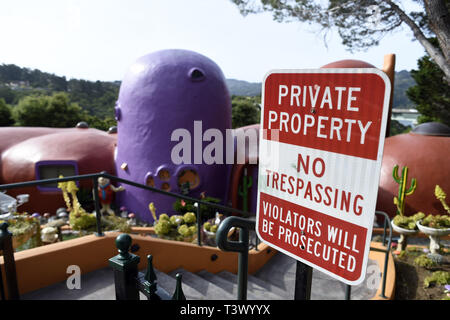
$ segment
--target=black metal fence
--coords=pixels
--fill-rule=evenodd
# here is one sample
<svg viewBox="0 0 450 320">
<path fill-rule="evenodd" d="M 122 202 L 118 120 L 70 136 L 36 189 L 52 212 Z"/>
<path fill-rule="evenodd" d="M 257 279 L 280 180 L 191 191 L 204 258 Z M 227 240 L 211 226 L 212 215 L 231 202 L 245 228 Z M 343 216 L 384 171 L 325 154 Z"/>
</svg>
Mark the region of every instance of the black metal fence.
<svg viewBox="0 0 450 320">
<path fill-rule="evenodd" d="M 139 292 L 141 292 L 146 296 L 148 300 L 186 300 L 182 290 L 181 279 L 181 274 L 176 274 L 176 289 L 172 296 L 162 288 L 158 287 L 156 274 L 153 268 L 153 257 L 150 255 L 147 256 L 147 269 L 145 274 L 138 271 L 138 265 L 140 261 L 140 257 L 129 252 L 132 242 L 132 238 L 127 234 L 121 234 L 116 239 L 116 246 L 119 250 L 119 254 L 109 260 L 109 264 L 114 271 L 114 276 L 116 300 L 139 300 L 140 296 Z"/>
<path fill-rule="evenodd" d="M 120 238 L 116 244 L 119 249 L 119 255 L 110 259 L 109 262 L 115 273 L 116 298 L 120 300 L 139 299 L 139 290 L 150 299 L 161 299 L 165 300 L 171 297 L 161 288 L 157 289 L 156 280 L 151 275 L 155 273 L 147 269 L 147 274 L 143 275 L 136 269 L 139 262 L 139 257 L 128 252 L 129 246 L 126 248 L 123 243 L 124 239 Z M 187 201 L 193 202 L 196 208 L 197 226 L 197 244 L 202 247 L 202 241 L 201 232 L 202 228 L 201 205 L 205 205 L 219 210 L 231 213 L 237 213 L 247 218 L 251 213 L 219 204 L 205 201 L 184 195 L 165 191 L 149 186 L 124 179 L 111 175 L 105 172 L 98 173 L 81 175 L 59 178 L 38 180 L 0 185 L 0 191 L 26 187 L 29 187 L 52 183 L 87 180 L 91 179 L 94 192 L 98 187 L 98 178 L 104 177 L 114 181 L 130 185 L 147 190 Z M 6 277 L 11 299 L 19 299 L 14 258 L 14 251 L 12 247 L 12 236 L 7 230 L 7 223 L 1 234 L 1 245 L 0 249 L 4 247 L 8 250 L 4 250 L 5 260 Z M 93 193 L 96 217 L 96 230 L 95 235 L 100 237 L 104 235 L 102 228 L 99 200 L 97 191 Z M 184 297 L 181 287 L 182 275 L 177 275 L 177 288 L 173 295 L 173 299 L 182 300 Z M 0 282 L 1 297 L 4 298 L 4 287 L 2 282 Z M 249 244 L 247 240 L 246 250 L 248 251 Z M 152 266 L 150 257 L 149 265 Z M 246 268 L 249 262 L 245 262 Z M 1 278 L 1 268 L 0 270 L 0 280 Z"/>
<path fill-rule="evenodd" d="M 114 176 L 105 172 L 66 177 L 0 185 L 0 190 L 28 187 L 50 183 L 54 183 L 92 179 L 94 191 L 98 189 L 98 177 L 104 177 L 108 179 L 179 199 L 196 203 L 197 227 L 197 245 L 202 246 L 201 234 L 202 224 L 200 205 L 205 205 L 225 212 L 241 214 L 244 218 L 231 216 L 222 221 L 216 234 L 216 243 L 221 250 L 238 252 L 238 300 L 245 300 L 247 295 L 248 255 L 249 245 L 249 232 L 255 230 L 255 221 L 247 219 L 252 213 L 180 194 L 169 192 Z M 119 250 L 119 255 L 110 259 L 109 262 L 115 273 L 116 298 L 120 300 L 125 299 L 139 299 L 139 290 L 150 299 L 169 299 L 170 295 L 161 288 L 157 288 L 152 263 L 152 257 L 148 256 L 149 261 L 147 273 L 143 275 L 136 269 L 140 258 L 128 252 L 132 241 L 124 233 L 123 238 L 118 237 L 116 244 Z M 4 254 L 7 283 L 10 298 L 15 299 L 19 298 L 12 245 L 12 236 L 7 230 L 7 224 L 2 224 L 0 234 L 0 249 L 3 249 Z M 384 223 L 383 246 L 386 241 L 386 228 L 389 227 L 389 233 L 388 244 L 385 250 L 371 247 L 371 250 L 386 252 L 382 282 L 382 297 L 385 298 L 386 277 L 390 247 L 392 238 L 392 232 L 388 215 L 382 211 L 375 213 L 384 216 Z M 102 228 L 99 204 L 98 193 L 93 191 L 96 216 L 96 236 L 104 236 Z M 177 275 L 177 289 L 172 297 L 176 299 L 183 299 L 184 297 L 181 287 L 181 275 Z M 240 229 L 239 236 L 239 241 L 229 241 L 227 232 L 234 227 Z M 347 300 L 351 298 L 351 286 L 347 286 L 345 294 Z M 0 280 L 1 297 L 4 298 L 4 288 Z M 256 249 L 258 241 L 255 245 Z"/>
<path fill-rule="evenodd" d="M 157 193 L 169 196 L 174 198 L 196 203 L 197 229 L 197 237 L 198 245 L 202 246 L 201 233 L 201 205 L 205 205 L 219 210 L 231 213 L 236 213 L 246 217 L 250 216 L 249 212 L 244 211 L 219 204 L 210 202 L 180 194 L 169 192 L 146 185 L 138 183 L 111 175 L 105 172 L 90 174 L 50 179 L 36 180 L 32 181 L 0 185 L 0 191 L 3 190 L 35 186 L 50 183 L 55 183 L 71 181 L 78 181 L 91 179 L 92 181 L 94 190 L 97 190 L 98 184 L 98 178 L 104 177 L 114 181 L 144 189 Z M 96 216 L 97 220 L 97 227 L 96 236 L 104 236 L 102 228 L 100 208 L 98 194 L 99 193 L 93 191 Z"/>
</svg>

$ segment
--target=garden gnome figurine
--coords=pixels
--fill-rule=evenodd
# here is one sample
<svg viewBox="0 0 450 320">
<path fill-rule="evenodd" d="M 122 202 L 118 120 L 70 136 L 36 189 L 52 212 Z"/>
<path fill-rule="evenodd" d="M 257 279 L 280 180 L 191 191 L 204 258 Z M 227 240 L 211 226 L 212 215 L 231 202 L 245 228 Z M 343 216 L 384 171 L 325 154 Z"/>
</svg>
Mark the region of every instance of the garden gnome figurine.
<svg viewBox="0 0 450 320">
<path fill-rule="evenodd" d="M 111 184 L 109 179 L 104 177 L 99 177 L 98 180 L 98 194 L 100 202 L 102 206 L 100 213 L 106 212 L 108 214 L 114 214 L 114 212 L 110 207 L 110 205 L 113 199 L 114 192 L 117 192 L 125 190 L 124 186 L 115 187 Z"/>
</svg>

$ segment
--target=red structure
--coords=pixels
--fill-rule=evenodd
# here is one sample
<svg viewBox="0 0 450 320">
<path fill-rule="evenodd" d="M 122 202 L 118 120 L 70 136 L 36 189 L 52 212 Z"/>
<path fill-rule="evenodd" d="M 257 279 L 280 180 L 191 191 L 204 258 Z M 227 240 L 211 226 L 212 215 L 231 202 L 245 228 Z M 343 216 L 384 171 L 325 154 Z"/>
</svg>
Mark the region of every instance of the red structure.
<svg viewBox="0 0 450 320">
<path fill-rule="evenodd" d="M 1 127 L 0 132 L 0 184 L 4 184 L 52 178 L 62 175 L 67 176 L 105 171 L 115 174 L 115 169 L 113 157 L 116 140 L 116 134 L 110 134 L 96 129 L 82 128 L 46 128 L 24 127 Z M 26 211 L 30 213 L 37 212 L 41 214 L 47 212 L 54 214 L 57 209 L 65 206 L 60 190 L 55 184 L 43 186 L 8 190 L 8 195 L 15 196 L 21 193 L 26 193 L 30 195 L 30 202 L 21 206 L 21 211 Z M 92 186 L 90 181 L 79 182 L 79 188 L 87 188 L 90 193 Z"/>
<path fill-rule="evenodd" d="M 427 123 L 418 126 L 410 133 L 393 136 L 386 139 L 380 179 L 377 205 L 377 209 L 384 211 L 391 217 L 395 216 L 396 212 L 396 207 L 393 202 L 393 197 L 398 195 L 398 185 L 394 180 L 392 176 L 392 170 L 396 164 L 401 168 L 408 166 L 408 178 L 407 185 L 409 186 L 412 178 L 416 178 L 417 182 L 417 187 L 413 194 L 408 196 L 405 201 L 405 215 L 410 216 L 420 211 L 426 214 L 446 214 L 439 200 L 437 200 L 434 194 L 435 186 L 438 185 L 448 194 L 450 193 L 450 181 L 448 177 L 450 170 L 450 127 L 448 133 L 436 131 L 443 125 L 435 123 Z"/>
</svg>

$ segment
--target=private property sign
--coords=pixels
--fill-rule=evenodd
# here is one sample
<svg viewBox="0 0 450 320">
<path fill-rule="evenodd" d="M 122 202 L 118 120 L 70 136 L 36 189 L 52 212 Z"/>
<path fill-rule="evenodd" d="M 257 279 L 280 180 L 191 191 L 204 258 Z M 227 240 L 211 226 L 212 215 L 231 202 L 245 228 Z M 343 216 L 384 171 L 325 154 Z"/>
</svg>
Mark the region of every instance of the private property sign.
<svg viewBox="0 0 450 320">
<path fill-rule="evenodd" d="M 260 135 L 258 197 L 256 230 L 261 240 L 280 251 L 304 263 L 351 285 L 359 284 L 365 278 L 379 182 L 391 87 L 388 77 L 380 70 L 374 68 L 342 69 L 281 70 L 270 71 L 263 82 L 261 129 Z"/>
</svg>

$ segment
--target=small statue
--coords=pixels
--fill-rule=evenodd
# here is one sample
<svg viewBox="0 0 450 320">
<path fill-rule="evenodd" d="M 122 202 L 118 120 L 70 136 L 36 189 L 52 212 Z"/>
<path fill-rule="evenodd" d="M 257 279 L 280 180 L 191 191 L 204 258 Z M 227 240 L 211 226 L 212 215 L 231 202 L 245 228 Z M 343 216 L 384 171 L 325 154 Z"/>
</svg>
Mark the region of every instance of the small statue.
<svg viewBox="0 0 450 320">
<path fill-rule="evenodd" d="M 58 229 L 55 227 L 47 226 L 49 227 L 46 227 L 41 230 L 41 239 L 44 243 L 48 244 L 56 242 L 58 239 Z"/>
<path fill-rule="evenodd" d="M 100 211 L 101 215 L 104 212 L 113 216 L 114 212 L 110 207 L 110 205 L 113 199 L 114 192 L 119 192 L 125 190 L 124 186 L 115 187 L 111 184 L 109 179 L 104 177 L 99 177 L 98 180 L 98 194 L 102 207 Z"/>
</svg>

